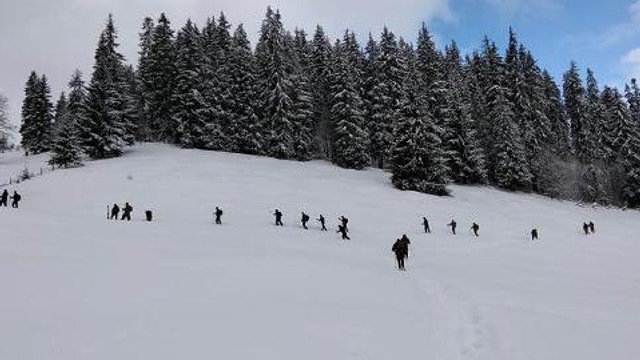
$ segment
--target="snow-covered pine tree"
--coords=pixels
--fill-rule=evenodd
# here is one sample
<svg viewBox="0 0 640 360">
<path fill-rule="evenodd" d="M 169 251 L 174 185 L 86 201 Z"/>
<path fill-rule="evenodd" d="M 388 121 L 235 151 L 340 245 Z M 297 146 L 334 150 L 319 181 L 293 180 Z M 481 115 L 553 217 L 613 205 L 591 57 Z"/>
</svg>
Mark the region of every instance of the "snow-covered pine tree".
<svg viewBox="0 0 640 360">
<path fill-rule="evenodd" d="M 545 115 L 549 121 L 550 127 L 550 140 L 552 152 L 560 159 L 567 160 L 571 153 L 571 143 L 569 126 L 562 102 L 562 97 L 561 92 L 551 75 L 545 70 L 542 74 L 542 86 L 544 90 L 544 96 L 546 100 Z"/>
<path fill-rule="evenodd" d="M 81 165 L 81 149 L 79 145 L 78 132 L 78 122 L 86 113 L 85 103 L 86 99 L 86 94 L 80 71 L 76 69 L 69 83 L 70 92 L 64 115 L 59 117 L 56 110 L 56 127 L 52 145 L 51 157 L 49 163 L 55 166 L 69 167 Z"/>
<path fill-rule="evenodd" d="M 33 71 L 30 76 L 25 87 L 25 97 L 22 108 L 22 123 L 20 129 L 22 147 L 32 154 L 38 154 L 49 150 L 50 146 L 52 122 L 53 118 L 53 106 L 50 100 L 50 89 L 46 78 L 44 75 L 40 77 Z"/>
<path fill-rule="evenodd" d="M 127 124 L 123 123 L 124 97 L 121 85 L 122 81 L 123 57 L 117 50 L 117 35 L 112 16 L 109 15 L 105 30 L 101 33 L 95 55 L 94 70 L 89 84 L 86 105 L 86 112 L 79 123 L 81 146 L 84 152 L 92 158 L 97 159 L 121 155 L 124 147 L 127 143 Z"/>
<path fill-rule="evenodd" d="M 9 141 L 13 128 L 9 122 L 8 109 L 8 101 L 6 97 L 2 94 L 0 94 L 0 151 L 6 150 L 9 146 Z"/>
<path fill-rule="evenodd" d="M 381 35 L 378 56 L 374 59 L 373 79 L 369 94 L 370 106 L 369 131 L 371 138 L 371 154 L 374 161 L 380 168 L 384 167 L 389 153 L 392 141 L 392 125 L 400 110 L 403 93 L 403 82 L 405 78 L 405 70 L 394 33 L 385 26 Z"/>
<path fill-rule="evenodd" d="M 151 66 L 151 61 L 149 56 L 153 41 L 153 32 L 155 28 L 154 20 L 148 16 L 144 18 L 141 31 L 139 34 L 139 57 L 136 75 L 138 94 L 138 104 L 139 108 L 138 113 L 137 133 L 136 138 L 141 141 L 147 141 L 151 140 L 149 125 L 150 120 L 149 107 L 150 96 L 149 95 L 149 86 L 152 82 L 150 70 Z"/>
<path fill-rule="evenodd" d="M 416 56 L 409 52 L 405 56 L 406 66 L 403 77 L 404 85 L 401 101 L 400 109 L 397 113 L 397 119 L 393 125 L 393 141 L 390 153 L 389 160 L 392 173 L 392 181 L 395 187 L 402 190 L 413 190 L 438 195 L 448 195 L 446 187 L 448 168 L 446 167 L 441 140 L 434 129 L 437 125 L 428 110 L 429 106 L 428 101 L 424 96 L 422 79 L 417 68 L 418 66 Z"/>
<path fill-rule="evenodd" d="M 369 151 L 369 140 L 364 117 L 364 106 L 358 87 L 358 78 L 359 72 L 357 68 L 358 57 L 355 52 L 359 52 L 357 43 L 352 33 L 346 30 L 343 43 L 337 42 L 334 48 L 333 63 L 333 72 L 331 88 L 332 97 L 331 118 L 332 162 L 341 167 L 355 169 L 362 169 L 370 164 Z"/>
<path fill-rule="evenodd" d="M 229 68 L 231 101 L 230 116 L 228 131 L 229 151 L 251 154 L 261 154 L 261 133 L 259 121 L 254 109 L 256 90 L 256 77 L 255 63 L 249 40 L 243 26 L 239 25 L 234 32 L 232 39 L 229 57 Z"/>
<path fill-rule="evenodd" d="M 201 86 L 201 71 L 204 65 L 204 58 L 200 41 L 200 34 L 196 26 L 189 19 L 177 35 L 175 43 L 176 53 L 176 73 L 175 84 L 171 101 L 172 107 L 171 111 L 172 123 L 177 124 L 176 137 L 179 145 L 188 148 L 205 148 L 209 139 L 206 133 L 207 115 L 208 106 L 200 90 Z"/>
<path fill-rule="evenodd" d="M 171 98 L 175 81 L 175 57 L 174 32 L 170 26 L 170 22 L 163 12 L 159 18 L 153 31 L 147 55 L 145 74 L 141 79 L 143 89 L 148 99 L 148 109 L 147 116 L 149 127 L 150 139 L 157 141 L 176 142 L 176 124 L 171 121 Z"/>
<path fill-rule="evenodd" d="M 331 99 L 331 81 L 332 71 L 331 67 L 332 57 L 332 49 L 329 40 L 322 27 L 319 24 L 316 28 L 313 38 L 309 45 L 309 61 L 308 66 L 310 84 L 313 84 L 311 91 L 313 102 L 313 113 L 314 127 L 317 132 L 321 153 L 327 158 L 331 158 L 330 137 Z"/>
<path fill-rule="evenodd" d="M 55 105 L 54 109 L 53 124 L 54 129 L 60 120 L 61 121 L 63 117 L 67 115 L 68 109 L 68 102 L 67 97 L 64 91 L 62 91 Z"/>
<path fill-rule="evenodd" d="M 576 133 L 576 154 L 579 160 L 585 163 L 592 163 L 601 161 L 612 157 L 612 149 L 608 148 L 605 140 L 603 130 L 604 107 L 602 103 L 601 96 L 597 81 L 592 70 L 588 68 L 587 71 L 586 83 L 585 112 L 581 126 L 580 132 Z"/>
<path fill-rule="evenodd" d="M 293 70 L 291 52 L 281 20 L 279 12 L 274 12 L 269 6 L 261 27 L 260 35 L 255 54 L 258 78 L 258 97 L 260 101 L 259 110 L 264 141 L 263 150 L 266 155 L 283 159 L 293 158 L 295 154 L 293 144 L 296 128 L 294 124 L 295 118 L 294 104 L 292 100 L 293 88 L 292 74 Z"/>
<path fill-rule="evenodd" d="M 447 164 L 451 180 L 457 183 L 464 184 L 486 183 L 487 179 L 484 153 L 479 143 L 471 114 L 470 90 L 465 86 L 465 72 L 462 66 L 458 46 L 453 41 L 446 49 L 446 54 L 443 66 L 447 89 L 447 101 L 449 109 L 449 118 L 448 131 L 443 139 L 445 148 L 447 152 Z"/>
<path fill-rule="evenodd" d="M 579 140 L 582 133 L 582 124 L 584 120 L 586 109 L 586 102 L 585 91 L 576 62 L 571 61 L 569 70 L 563 75 L 563 93 L 564 103 L 570 126 L 570 136 L 572 143 L 572 147 L 579 159 L 584 150 Z"/>
<path fill-rule="evenodd" d="M 632 122 L 637 126 L 640 127 L 640 88 L 638 85 L 637 80 L 634 78 L 630 80 L 630 84 L 625 85 L 625 97 L 629 106 L 630 114 Z"/>
<path fill-rule="evenodd" d="M 298 49 L 298 45 L 303 43 L 302 39 L 298 38 L 304 33 L 296 32 L 295 37 L 287 33 L 287 42 L 290 49 L 292 60 L 292 74 L 293 92 L 291 97 L 293 105 L 294 125 L 294 158 L 300 161 L 306 161 L 311 159 L 316 155 L 319 142 L 316 135 L 316 122 L 313 116 L 314 109 L 312 93 L 312 86 L 306 71 L 308 67 L 308 57 L 304 47 Z"/>
</svg>

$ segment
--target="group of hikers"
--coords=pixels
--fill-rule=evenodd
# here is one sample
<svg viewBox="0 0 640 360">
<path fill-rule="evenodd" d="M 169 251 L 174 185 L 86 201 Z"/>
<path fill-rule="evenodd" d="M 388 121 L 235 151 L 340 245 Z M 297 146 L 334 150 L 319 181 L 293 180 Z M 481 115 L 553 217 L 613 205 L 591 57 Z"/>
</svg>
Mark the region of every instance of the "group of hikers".
<svg viewBox="0 0 640 360">
<path fill-rule="evenodd" d="M 0 207 L 7 207 L 8 205 L 8 200 L 10 199 L 12 200 L 11 207 L 13 208 L 17 208 L 19 207 L 19 203 L 21 199 L 21 195 L 16 191 L 14 191 L 13 195 L 9 197 L 9 193 L 7 189 L 4 189 L 1 195 L 0 196 Z"/>
<path fill-rule="evenodd" d="M 348 235 L 348 217 L 342 216 L 337 219 L 341 222 L 340 223 L 336 232 L 341 234 L 342 240 L 350 240 L 350 237 Z M 275 209 L 273 214 L 275 218 L 275 226 L 284 226 L 282 221 L 283 217 L 283 213 L 279 209 Z M 301 212 L 301 222 L 302 226 L 305 230 L 309 230 L 307 224 L 310 219 L 310 216 L 304 212 Z M 321 231 L 329 231 L 326 227 L 326 220 L 324 216 L 320 214 L 317 220 L 321 226 Z"/>
<path fill-rule="evenodd" d="M 456 235 L 457 222 L 453 218 L 450 223 L 447 224 L 447 227 L 450 227 L 453 235 Z M 480 234 L 478 232 L 480 228 L 478 224 L 474 222 L 473 222 L 470 229 L 477 238 Z M 424 232 L 427 233 L 431 233 L 429 223 L 426 217 L 423 217 L 423 222 Z"/>
<path fill-rule="evenodd" d="M 122 209 L 122 215 L 119 220 L 125 220 L 130 221 L 131 219 L 131 214 L 133 210 L 133 208 L 127 201 Z M 114 203 L 112 207 L 111 206 L 110 214 L 107 219 L 114 220 L 118 220 L 118 217 L 120 213 L 121 209 L 119 205 Z"/>
<path fill-rule="evenodd" d="M 595 233 L 595 226 L 593 222 L 591 221 L 587 222 L 589 223 L 583 223 L 583 230 L 585 234 L 586 235 L 587 235 Z"/>
</svg>

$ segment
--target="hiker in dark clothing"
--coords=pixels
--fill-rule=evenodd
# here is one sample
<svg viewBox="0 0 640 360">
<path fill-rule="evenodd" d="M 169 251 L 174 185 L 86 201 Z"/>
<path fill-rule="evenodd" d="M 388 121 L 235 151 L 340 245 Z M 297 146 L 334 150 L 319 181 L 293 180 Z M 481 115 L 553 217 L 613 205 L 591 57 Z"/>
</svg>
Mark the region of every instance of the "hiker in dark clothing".
<svg viewBox="0 0 640 360">
<path fill-rule="evenodd" d="M 0 206 L 8 207 L 7 206 L 8 199 L 9 197 L 9 193 L 6 188 L 4 190 L 0 196 Z"/>
<path fill-rule="evenodd" d="M 339 219 L 341 222 L 343 227 L 347 230 L 348 230 L 348 218 L 347 218 L 343 216 L 342 215 Z"/>
<path fill-rule="evenodd" d="M 451 232 L 452 230 L 453 235 L 456 235 L 456 228 L 457 224 L 455 220 L 453 218 L 451 222 L 452 223 L 447 224 L 448 227 L 451 227 Z"/>
<path fill-rule="evenodd" d="M 473 222 L 473 225 L 472 223 L 471 229 L 477 238 L 479 235 L 478 236 L 479 225 L 477 223 Z"/>
<path fill-rule="evenodd" d="M 595 226 L 593 222 L 591 220 L 588 224 L 590 230 L 592 234 L 595 233 Z"/>
<path fill-rule="evenodd" d="M 583 223 L 583 230 L 585 234 L 585 235 L 589 235 L 589 225 L 587 223 Z"/>
<path fill-rule="evenodd" d="M 283 226 L 282 219 L 283 214 L 277 209 L 276 209 L 274 213 L 275 219 L 275 225 L 278 226 Z"/>
<path fill-rule="evenodd" d="M 405 256 L 405 258 L 408 258 L 409 254 L 409 246 L 411 243 L 409 239 L 406 234 L 403 234 L 403 235 L 400 240 L 402 244 Z"/>
<path fill-rule="evenodd" d="M 12 208 L 18 208 L 19 206 L 18 204 L 21 199 L 21 195 L 16 192 L 18 191 L 14 191 L 14 193 L 12 197 L 11 195 L 12 203 Z"/>
<path fill-rule="evenodd" d="M 393 245 L 391 250 L 395 253 L 398 269 L 404 271 L 405 269 L 405 260 L 408 256 L 407 252 L 407 247 L 406 243 L 404 243 L 402 239 L 397 239 L 395 243 Z"/>
<path fill-rule="evenodd" d="M 423 221 L 424 231 L 426 233 L 431 233 L 428 220 L 427 221 L 426 217 L 423 217 Z"/>
<path fill-rule="evenodd" d="M 215 223 L 219 225 L 221 224 L 221 216 L 223 215 L 223 211 L 217 206 L 216 205 L 214 213 L 215 217 Z"/>
<path fill-rule="evenodd" d="M 131 219 L 131 213 L 133 210 L 133 208 L 127 201 L 123 209 L 123 213 L 121 219 L 121 220 L 125 220 L 130 221 Z"/>
<path fill-rule="evenodd" d="M 111 210 L 110 217 L 109 219 L 113 220 L 113 219 L 117 220 L 120 211 L 120 207 L 116 204 L 114 204 Z"/>
<path fill-rule="evenodd" d="M 321 224 L 321 231 L 328 231 L 325 225 L 325 217 L 324 219 L 323 215 L 319 215 L 319 218 L 316 220 L 319 221 Z"/>
<path fill-rule="evenodd" d="M 538 233 L 537 228 L 536 230 L 535 228 L 531 230 L 531 237 L 532 241 L 538 239 Z"/>
<path fill-rule="evenodd" d="M 337 233 L 340 233 L 342 238 L 342 240 L 350 240 L 349 236 L 347 235 L 348 231 L 348 229 L 343 225 L 338 225 L 338 228 Z"/>
<path fill-rule="evenodd" d="M 305 230 L 308 229 L 306 224 L 309 220 L 310 219 L 308 215 L 303 212 L 301 214 L 301 221 L 302 225 Z"/>
</svg>

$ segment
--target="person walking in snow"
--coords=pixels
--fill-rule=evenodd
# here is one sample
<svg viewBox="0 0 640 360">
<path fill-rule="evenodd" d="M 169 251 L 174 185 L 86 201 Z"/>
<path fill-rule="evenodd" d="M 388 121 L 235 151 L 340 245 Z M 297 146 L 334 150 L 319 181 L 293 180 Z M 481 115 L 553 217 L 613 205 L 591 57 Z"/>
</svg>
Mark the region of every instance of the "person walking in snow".
<svg viewBox="0 0 640 360">
<path fill-rule="evenodd" d="M 405 258 L 408 258 L 409 254 L 409 246 L 411 243 L 410 239 L 408 238 L 406 234 L 402 234 L 404 235 L 400 238 L 400 240 L 402 244 L 405 256 Z"/>
<path fill-rule="evenodd" d="M 585 234 L 585 235 L 589 235 L 589 225 L 587 223 L 583 223 L 583 230 Z"/>
<path fill-rule="evenodd" d="M 322 214 L 320 214 L 318 219 L 316 220 L 319 221 L 321 224 L 321 231 L 327 231 L 327 229 L 325 225 L 325 219 Z"/>
<path fill-rule="evenodd" d="M 397 239 L 393 245 L 391 249 L 394 254 L 396 258 L 398 270 L 405 271 L 405 260 L 408 255 L 408 249 L 407 244 L 404 243 L 402 239 Z"/>
<path fill-rule="evenodd" d="M 591 220 L 588 224 L 590 231 L 592 234 L 595 233 L 595 226 L 593 222 Z"/>
<path fill-rule="evenodd" d="M 348 235 L 347 236 L 348 230 L 345 226 L 341 224 L 342 225 L 338 225 L 338 229 L 336 232 L 341 234 L 342 241 L 343 240 L 350 240 L 350 239 Z"/>
<path fill-rule="evenodd" d="M 133 210 L 133 208 L 127 201 L 123 209 L 123 213 L 121 219 L 121 220 L 125 220 L 130 221 L 131 219 L 131 213 Z"/>
<path fill-rule="evenodd" d="M 479 235 L 478 236 L 479 225 L 477 223 L 473 222 L 471 228 L 471 229 L 477 238 Z"/>
<path fill-rule="evenodd" d="M 21 199 L 21 195 L 16 192 L 18 191 L 14 191 L 14 193 L 12 197 L 11 195 L 12 203 L 12 208 L 18 208 L 19 206 L 19 202 Z"/>
<path fill-rule="evenodd" d="M 215 222 L 216 224 L 220 225 L 222 224 L 221 219 L 222 214 L 223 216 L 223 211 L 217 206 L 216 205 L 214 213 L 215 217 Z"/>
<path fill-rule="evenodd" d="M 120 208 L 117 204 L 113 204 L 113 206 L 111 209 L 109 220 L 117 220 L 119 215 L 120 209 Z"/>
<path fill-rule="evenodd" d="M 6 188 L 4 190 L 0 196 L 0 206 L 8 207 L 7 206 L 8 199 L 9 197 L 9 193 Z"/>
<path fill-rule="evenodd" d="M 306 230 L 308 229 L 307 225 L 306 225 L 309 220 L 310 219 L 308 215 L 303 212 L 301 212 L 301 222 L 304 229 Z"/>
<path fill-rule="evenodd" d="M 456 235 L 456 228 L 457 224 L 455 220 L 453 218 L 452 221 L 446 226 L 451 227 L 451 232 L 452 230 L 453 235 Z"/>
<path fill-rule="evenodd" d="M 274 213 L 275 219 L 275 225 L 278 226 L 283 226 L 282 219 L 283 214 L 278 210 L 280 209 L 276 209 Z"/>
<path fill-rule="evenodd" d="M 427 233 L 431 233 L 429 225 L 429 223 L 426 217 L 423 217 L 423 222 L 424 232 Z"/>
<path fill-rule="evenodd" d="M 344 216 L 342 216 L 338 219 L 341 221 L 343 227 L 347 230 L 348 230 L 348 223 L 349 219 Z"/>
<path fill-rule="evenodd" d="M 533 240 L 537 240 L 538 238 L 538 233 L 537 228 L 536 230 L 535 228 L 531 230 L 531 238 L 532 242 Z"/>
</svg>

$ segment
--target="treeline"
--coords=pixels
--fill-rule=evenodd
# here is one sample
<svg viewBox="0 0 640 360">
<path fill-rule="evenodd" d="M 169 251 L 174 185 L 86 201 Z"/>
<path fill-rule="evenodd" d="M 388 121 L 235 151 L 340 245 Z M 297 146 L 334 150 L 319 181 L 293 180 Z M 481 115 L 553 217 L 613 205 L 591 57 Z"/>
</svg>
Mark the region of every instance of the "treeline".
<svg viewBox="0 0 640 360">
<path fill-rule="evenodd" d="M 99 39 L 92 76 L 86 87 L 78 71 L 69 84 L 69 96 L 63 93 L 53 111 L 46 77 L 32 73 L 26 87 L 23 109 L 22 146 L 32 153 L 52 150 L 52 163 L 63 166 L 80 164 L 83 154 L 95 159 L 121 155 L 124 147 L 136 141 L 163 141 L 189 148 L 229 151 L 305 161 L 316 158 L 328 159 L 338 166 L 355 169 L 376 166 L 390 170 L 396 188 L 446 195 L 446 184 L 491 184 L 507 190 L 530 191 L 554 197 L 634 207 L 640 206 L 640 89 L 633 79 L 622 94 L 614 88 L 599 89 L 592 71 L 587 71 L 586 88 L 574 62 L 565 75 L 562 91 L 548 72 L 540 68 L 532 54 L 510 30 L 508 47 L 503 55 L 492 40 L 484 38 L 481 48 L 463 57 L 454 41 L 440 52 L 424 24 L 414 45 L 396 37 L 387 27 L 377 40 L 371 35 L 363 48 L 349 29 L 333 44 L 319 25 L 310 37 L 301 28 L 291 32 L 284 29 L 279 12 L 268 9 L 254 50 L 241 24 L 233 29 L 223 14 L 199 27 L 189 20 L 176 34 L 164 13 L 156 20 L 145 18 L 140 35 L 139 62 L 135 68 L 127 64 L 118 50 L 117 36 L 111 15 Z"/>
</svg>

